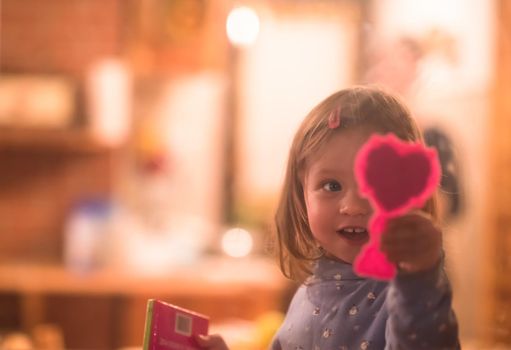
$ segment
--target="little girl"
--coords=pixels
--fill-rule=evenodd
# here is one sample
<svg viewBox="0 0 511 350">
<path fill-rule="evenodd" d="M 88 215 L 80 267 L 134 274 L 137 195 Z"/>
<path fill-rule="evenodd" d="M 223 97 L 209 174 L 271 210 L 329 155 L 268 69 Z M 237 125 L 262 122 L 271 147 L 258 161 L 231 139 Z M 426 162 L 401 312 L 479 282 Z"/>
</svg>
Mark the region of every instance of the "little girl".
<svg viewBox="0 0 511 350">
<path fill-rule="evenodd" d="M 437 217 L 435 196 L 424 207 L 389 222 L 381 241 L 381 248 L 389 260 L 397 265 L 399 273 L 391 282 L 385 282 L 363 278 L 354 273 L 352 263 L 369 238 L 367 228 L 373 210 L 367 200 L 360 196 L 353 169 L 357 152 L 373 133 L 393 133 L 402 140 L 422 143 L 422 136 L 408 110 L 400 100 L 388 93 L 373 87 L 356 87 L 336 92 L 313 109 L 299 127 L 291 147 L 284 184 L 275 218 L 278 251 L 281 269 L 286 276 L 302 283 L 293 297 L 284 322 L 274 338 L 270 349 L 303 350 L 403 349 L 459 349 L 457 321 L 451 306 L 451 289 L 443 268 L 442 233 L 436 222 Z M 212 335 L 196 339 L 204 349 L 228 349 L 220 335 Z"/>
</svg>

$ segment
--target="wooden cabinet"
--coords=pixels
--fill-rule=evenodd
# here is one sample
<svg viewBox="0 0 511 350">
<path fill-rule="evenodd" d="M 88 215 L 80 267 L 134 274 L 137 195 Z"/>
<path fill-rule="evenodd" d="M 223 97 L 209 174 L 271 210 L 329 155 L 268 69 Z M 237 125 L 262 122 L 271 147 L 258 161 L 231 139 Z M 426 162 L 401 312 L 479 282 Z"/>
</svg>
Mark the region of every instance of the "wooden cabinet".
<svg viewBox="0 0 511 350">
<path fill-rule="evenodd" d="M 269 311 L 285 311 L 291 286 L 282 276 L 275 262 L 264 259 L 235 260 L 224 258 L 213 258 L 201 262 L 196 265 L 176 270 L 165 276 L 151 277 L 135 275 L 128 271 L 98 270 L 85 274 L 75 274 L 58 265 L 0 265 L 0 305 L 6 306 L 1 312 L 18 316 L 18 327 L 29 332 L 35 325 L 45 322 L 57 324 L 63 331 L 67 348 L 117 349 L 122 347 L 141 346 L 144 326 L 147 298 L 157 298 L 209 315 L 212 323 L 234 318 L 252 320 Z M 17 320 L 11 320 L 14 327 Z M 9 325 L 3 324 L 4 329 Z"/>
</svg>

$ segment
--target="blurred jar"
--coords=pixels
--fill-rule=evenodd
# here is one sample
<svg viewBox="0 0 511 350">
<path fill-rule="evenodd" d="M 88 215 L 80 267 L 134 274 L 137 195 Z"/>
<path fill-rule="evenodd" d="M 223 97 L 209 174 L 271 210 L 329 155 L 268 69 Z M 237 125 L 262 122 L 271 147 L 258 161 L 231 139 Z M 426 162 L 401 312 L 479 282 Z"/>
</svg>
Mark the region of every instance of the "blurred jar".
<svg viewBox="0 0 511 350">
<path fill-rule="evenodd" d="M 77 203 L 71 211 L 66 224 L 64 239 L 64 263 L 70 270 L 81 273 L 89 271 L 100 266 L 104 257 L 104 241 L 106 236 L 110 210 L 109 202 L 105 200 L 92 198 L 94 199 L 85 199 Z"/>
</svg>

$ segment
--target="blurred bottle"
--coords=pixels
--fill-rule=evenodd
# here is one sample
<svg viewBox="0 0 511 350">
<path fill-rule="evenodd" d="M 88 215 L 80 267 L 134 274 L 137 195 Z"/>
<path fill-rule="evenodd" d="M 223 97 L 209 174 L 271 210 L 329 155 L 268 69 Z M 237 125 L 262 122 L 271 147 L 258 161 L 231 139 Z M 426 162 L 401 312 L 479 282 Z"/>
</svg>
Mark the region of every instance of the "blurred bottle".
<svg viewBox="0 0 511 350">
<path fill-rule="evenodd" d="M 55 324 L 43 323 L 35 326 L 31 333 L 35 349 L 40 350 L 63 350 L 65 349 L 63 332 L 61 328 Z"/>
<path fill-rule="evenodd" d="M 87 100 L 90 118 L 89 125 L 92 136 L 99 142 L 105 145 L 114 147 L 122 145 L 126 142 L 131 130 L 132 86 L 132 78 L 129 66 L 121 60 L 116 58 L 104 58 L 94 63 L 88 70 L 86 82 Z"/>
<path fill-rule="evenodd" d="M 79 201 L 74 207 L 68 218 L 65 230 L 64 243 L 64 264 L 71 270 L 80 273 L 87 272 L 100 266 L 103 260 L 103 252 L 104 242 L 106 234 L 110 211 L 110 206 L 108 201 L 101 199 L 92 198 Z"/>
</svg>

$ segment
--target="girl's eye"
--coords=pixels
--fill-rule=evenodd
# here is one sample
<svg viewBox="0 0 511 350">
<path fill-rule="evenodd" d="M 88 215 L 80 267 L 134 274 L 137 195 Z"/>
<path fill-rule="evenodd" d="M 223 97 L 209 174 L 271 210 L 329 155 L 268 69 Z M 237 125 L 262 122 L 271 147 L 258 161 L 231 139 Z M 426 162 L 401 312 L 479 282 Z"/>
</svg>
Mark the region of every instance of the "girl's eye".
<svg viewBox="0 0 511 350">
<path fill-rule="evenodd" d="M 327 191 L 332 192 L 342 191 L 341 190 L 342 188 L 340 184 L 336 181 L 330 181 L 326 183 L 325 183 L 322 188 Z"/>
</svg>

